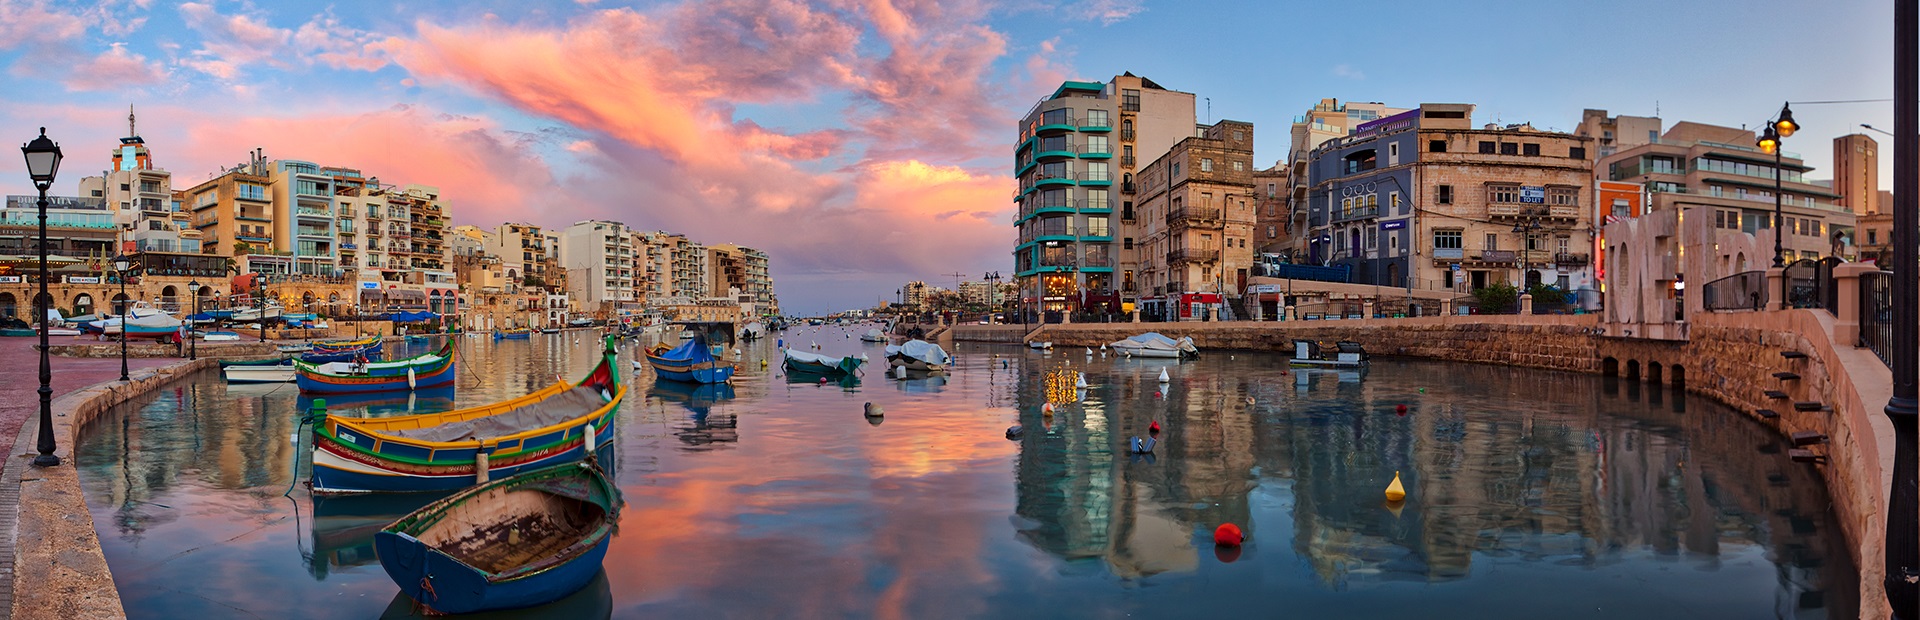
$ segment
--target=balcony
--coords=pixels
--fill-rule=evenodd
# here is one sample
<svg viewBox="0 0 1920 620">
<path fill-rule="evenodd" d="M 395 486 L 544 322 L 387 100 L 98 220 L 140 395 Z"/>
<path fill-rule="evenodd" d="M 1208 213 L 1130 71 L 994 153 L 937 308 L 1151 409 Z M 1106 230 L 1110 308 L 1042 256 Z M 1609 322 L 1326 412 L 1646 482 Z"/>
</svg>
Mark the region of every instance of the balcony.
<svg viewBox="0 0 1920 620">
<path fill-rule="evenodd" d="M 330 210 L 303 206 L 296 208 L 296 215 L 308 217 L 330 218 L 334 216 Z"/>
<path fill-rule="evenodd" d="M 1043 114 L 1036 132 L 1042 134 L 1060 131 L 1074 131 L 1078 126 L 1073 116 L 1062 111 L 1052 111 Z"/>
<path fill-rule="evenodd" d="M 1120 159 L 1120 165 L 1123 167 L 1131 168 L 1136 166 L 1136 160 L 1134 156 L 1130 155 L 1123 155 Z"/>
<path fill-rule="evenodd" d="M 1113 180 L 1113 176 L 1111 172 L 1105 171 L 1090 171 L 1077 174 L 1081 185 L 1096 186 L 1110 186 Z"/>
<path fill-rule="evenodd" d="M 1554 256 L 1554 262 L 1560 265 L 1579 266 L 1583 266 L 1588 264 L 1590 260 L 1590 255 L 1586 253 L 1556 253 Z"/>
<path fill-rule="evenodd" d="M 1074 199 L 1073 204 L 1076 209 L 1083 212 L 1091 211 L 1098 212 L 1110 212 L 1112 208 L 1111 201 L 1103 201 L 1095 202 L 1090 199 Z"/>
<path fill-rule="evenodd" d="M 1171 265 L 1185 263 L 1194 263 L 1217 262 L 1220 257 L 1220 251 L 1216 249 L 1180 249 L 1171 251 L 1166 254 L 1166 262 Z"/>
<path fill-rule="evenodd" d="M 1344 222 L 1356 220 L 1377 218 L 1379 215 L 1379 206 L 1369 206 L 1369 207 L 1338 210 L 1332 213 L 1332 222 Z"/>
<path fill-rule="evenodd" d="M 1121 190 L 1123 194 L 1136 194 L 1136 184 L 1132 182 L 1123 182 Z"/>
<path fill-rule="evenodd" d="M 1113 155 L 1113 151 L 1111 146 L 1107 144 L 1088 144 L 1079 149 L 1080 158 L 1085 159 L 1110 159 Z"/>
<path fill-rule="evenodd" d="M 1135 131 L 1131 129 L 1123 129 L 1120 133 L 1120 139 L 1123 141 L 1134 141 L 1136 138 Z"/>
<path fill-rule="evenodd" d="M 1182 208 L 1169 211 L 1166 217 L 1167 225 L 1172 226 L 1178 223 L 1185 223 L 1209 221 L 1219 221 L 1221 216 L 1221 210 L 1216 208 Z"/>
<path fill-rule="evenodd" d="M 1494 264 L 1513 264 L 1517 262 L 1516 254 L 1514 251 L 1490 250 L 1485 250 L 1478 257 L 1479 262 Z"/>
<path fill-rule="evenodd" d="M 1082 258 L 1081 263 L 1081 267 L 1088 267 L 1105 268 L 1114 266 L 1111 257 L 1105 256 L 1100 256 L 1090 255 Z"/>
</svg>

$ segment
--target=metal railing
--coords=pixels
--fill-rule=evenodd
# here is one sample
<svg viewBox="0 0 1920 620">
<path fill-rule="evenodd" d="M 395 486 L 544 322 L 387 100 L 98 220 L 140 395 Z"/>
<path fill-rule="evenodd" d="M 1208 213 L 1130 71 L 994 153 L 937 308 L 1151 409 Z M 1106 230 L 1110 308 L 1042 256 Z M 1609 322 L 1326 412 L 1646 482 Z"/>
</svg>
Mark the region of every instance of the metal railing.
<svg viewBox="0 0 1920 620">
<path fill-rule="evenodd" d="M 1213 208 L 1198 207 L 1196 208 L 1182 208 L 1169 211 L 1166 217 L 1167 224 L 1171 225 L 1182 220 L 1219 220 L 1221 214 L 1219 209 Z"/>
<path fill-rule="evenodd" d="M 1822 308 L 1832 312 L 1837 310 L 1836 288 L 1832 280 L 1832 266 L 1839 261 L 1801 259 L 1788 265 L 1785 272 L 1788 306 L 1794 308 Z"/>
<path fill-rule="evenodd" d="M 1860 276 L 1860 304 L 1859 308 L 1860 346 L 1867 348 L 1891 367 L 1890 354 L 1893 343 L 1892 302 L 1893 284 L 1892 271 L 1867 272 Z"/>
<path fill-rule="evenodd" d="M 1762 310 L 1769 301 L 1766 272 L 1762 270 L 1754 270 L 1718 279 L 1701 286 L 1703 306 L 1707 311 Z"/>
</svg>

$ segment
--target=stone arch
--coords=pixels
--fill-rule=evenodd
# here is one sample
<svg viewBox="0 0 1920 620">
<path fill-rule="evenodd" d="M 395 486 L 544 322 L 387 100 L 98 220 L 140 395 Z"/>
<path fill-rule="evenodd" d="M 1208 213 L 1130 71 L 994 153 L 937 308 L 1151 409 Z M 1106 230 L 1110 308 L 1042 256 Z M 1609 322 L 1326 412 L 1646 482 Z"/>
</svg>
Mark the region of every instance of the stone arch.
<svg viewBox="0 0 1920 620">
<path fill-rule="evenodd" d="M 41 313 L 40 308 L 55 309 L 54 297 L 49 293 L 43 292 L 36 295 L 36 314 Z M 36 316 L 36 321 L 42 317 Z"/>
<path fill-rule="evenodd" d="M 1637 380 L 1641 378 L 1640 372 L 1641 366 L 1639 360 L 1627 360 L 1625 379 Z"/>
<path fill-rule="evenodd" d="M 112 303 L 110 311 L 116 314 L 125 314 L 130 306 L 131 299 L 128 295 L 121 293 L 115 293 L 112 298 Z"/>
<path fill-rule="evenodd" d="M 94 301 L 92 296 L 87 293 L 78 293 L 72 300 L 72 306 L 75 314 L 91 314 L 94 309 Z"/>
<path fill-rule="evenodd" d="M 1685 369 L 1683 365 L 1675 364 L 1668 367 L 1669 379 L 1669 383 L 1676 388 L 1681 388 L 1685 386 Z"/>
<path fill-rule="evenodd" d="M 164 302 L 169 302 L 178 303 L 177 297 L 178 293 L 175 286 L 171 285 L 166 285 L 161 292 L 161 300 Z"/>
<path fill-rule="evenodd" d="M 18 317 L 17 298 L 10 292 L 8 293 L 0 293 L 0 314 L 9 317 Z"/>
<path fill-rule="evenodd" d="M 1617 358 L 1609 356 L 1604 358 L 1601 363 L 1602 374 L 1610 377 L 1619 375 L 1620 369 L 1620 364 Z"/>
<path fill-rule="evenodd" d="M 1648 383 L 1659 384 L 1663 383 L 1662 365 L 1656 361 L 1648 361 L 1646 373 Z"/>
<path fill-rule="evenodd" d="M 1743 273 L 1749 270 L 1748 260 L 1744 252 L 1736 252 L 1733 260 L 1734 268 L 1729 275 L 1734 274 Z"/>
</svg>

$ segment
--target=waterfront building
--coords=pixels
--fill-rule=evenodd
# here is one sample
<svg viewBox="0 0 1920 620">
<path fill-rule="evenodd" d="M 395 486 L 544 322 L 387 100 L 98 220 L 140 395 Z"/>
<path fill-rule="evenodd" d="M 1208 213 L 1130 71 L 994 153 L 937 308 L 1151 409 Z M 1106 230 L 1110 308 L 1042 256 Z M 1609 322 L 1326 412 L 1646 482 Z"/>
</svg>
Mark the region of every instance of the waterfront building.
<svg viewBox="0 0 1920 620">
<path fill-rule="evenodd" d="M 705 246 L 682 235 L 674 235 L 671 251 L 672 275 L 671 295 L 698 299 L 708 296 L 708 272 L 710 267 L 707 261 L 708 257 Z"/>
<path fill-rule="evenodd" d="M 1878 145 L 1872 137 L 1862 134 L 1852 134 L 1833 138 L 1833 154 L 1834 176 L 1830 189 L 1840 197 L 1834 200 L 1835 204 L 1846 208 L 1857 216 L 1861 216 L 1878 213 L 1882 206 L 1879 202 Z"/>
<path fill-rule="evenodd" d="M 495 234 L 490 235 L 487 253 L 500 257 L 505 266 L 507 278 L 516 285 L 545 286 L 545 267 L 547 255 L 546 236 L 538 226 L 525 223 L 506 223 L 499 226 Z"/>
<path fill-rule="evenodd" d="M 777 301 L 773 292 L 769 256 L 761 250 L 736 244 L 716 244 L 709 247 L 709 268 L 712 291 L 738 290 L 740 294 L 751 296 L 754 304 L 761 312 L 769 314 L 777 313 Z"/>
<path fill-rule="evenodd" d="M 567 290 L 577 309 L 610 318 L 638 314 L 640 308 L 635 286 L 633 259 L 635 253 L 629 228 L 623 223 L 601 220 L 588 220 L 575 223 L 564 231 L 561 253 L 566 259 Z"/>
<path fill-rule="evenodd" d="M 103 199 L 121 234 L 115 251 L 199 252 L 200 233 L 189 225 L 188 215 L 180 206 L 171 182 L 171 173 L 157 166 L 152 153 L 138 133 L 130 110 L 128 136 L 120 139 L 110 156 L 110 168 L 97 176 L 83 177 L 80 181 L 79 196 Z"/>
<path fill-rule="evenodd" d="M 899 290 L 900 302 L 909 309 L 918 310 L 923 309 L 928 297 L 932 290 L 925 282 L 916 280 L 905 283 Z"/>
<path fill-rule="evenodd" d="M 493 243 L 494 233 L 476 226 L 468 225 L 453 226 L 450 238 L 451 249 L 455 257 L 487 254 L 485 248 Z"/>
<path fill-rule="evenodd" d="M 1131 252 L 1138 267 L 1137 281 L 1141 289 L 1140 303 L 1144 315 L 1171 320 L 1178 318 L 1198 319 L 1220 310 L 1226 295 L 1238 296 L 1251 272 L 1253 250 L 1249 243 L 1255 218 L 1252 167 L 1253 124 L 1239 121 L 1225 120 L 1197 128 L 1195 136 L 1183 139 L 1135 176 L 1139 187 L 1138 223 L 1122 226 L 1124 236 L 1133 239 Z M 1196 316 L 1194 304 L 1201 304 L 1212 309 Z"/>
<path fill-rule="evenodd" d="M 183 191 L 185 204 L 191 213 L 191 226 L 201 234 L 200 252 L 229 257 L 258 252 L 272 252 L 275 248 L 275 216 L 274 197 L 271 188 L 274 182 L 265 159 L 258 150 L 248 153 L 249 162 L 221 171 L 211 178 Z"/>
<path fill-rule="evenodd" d="M 294 160 L 277 160 L 268 169 L 273 212 L 270 224 L 273 239 L 272 249 L 281 252 L 291 252 L 293 257 L 292 273 L 307 275 L 338 276 L 341 272 L 335 249 L 337 241 L 334 225 L 336 219 L 333 178 L 322 172 L 316 163 Z"/>
<path fill-rule="evenodd" d="M 1596 161 L 1621 151 L 1647 144 L 1660 142 L 1662 120 L 1657 117 L 1644 117 L 1623 115 L 1609 116 L 1607 110 L 1585 109 L 1582 113 L 1582 121 L 1573 134 L 1593 140 L 1588 155 Z"/>
<path fill-rule="evenodd" d="M 114 212 L 109 208 L 105 199 L 88 196 L 47 196 L 48 255 L 74 258 L 107 259 L 115 255 L 118 232 Z M 0 255 L 27 256 L 37 254 L 38 219 L 37 195 L 8 195 L 4 211 L 0 211 Z M 0 277 L 21 275 L 9 273 Z"/>
<path fill-rule="evenodd" d="M 1309 186 L 1308 161 L 1313 149 L 1330 140 L 1347 136 L 1359 125 L 1385 117 L 1405 113 L 1407 109 L 1388 106 L 1380 102 L 1341 102 L 1336 98 L 1323 98 L 1301 115 L 1294 117 L 1290 130 L 1290 151 L 1286 161 L 1284 217 L 1293 231 L 1284 244 L 1277 244 L 1275 252 L 1285 255 L 1290 261 L 1305 261 L 1305 256 Z"/>
<path fill-rule="evenodd" d="M 1283 160 L 1266 169 L 1253 171 L 1252 177 L 1255 217 L 1253 240 L 1255 254 L 1272 253 L 1291 260 L 1295 244 L 1293 220 L 1288 203 L 1291 167 Z"/>
<path fill-rule="evenodd" d="M 1115 210 L 1122 224 L 1135 216 L 1135 170 L 1194 132 L 1194 94 L 1168 90 L 1149 79 L 1125 73 L 1105 83 L 1068 81 L 1034 105 L 1019 123 L 1014 168 L 1020 191 L 1017 195 L 1015 275 L 1025 311 L 1054 314 L 1080 312 L 1119 312 L 1138 295 L 1115 275 L 1126 270 L 1120 259 L 1126 242 L 1116 234 Z"/>
<path fill-rule="evenodd" d="M 1472 104 L 1431 104 L 1358 125 L 1350 136 L 1326 142 L 1310 153 L 1307 243 L 1308 262 L 1349 268 L 1353 282 L 1383 286 L 1471 290 L 1502 282 L 1522 287 L 1546 283 L 1568 291 L 1594 287 L 1589 250 L 1593 242 L 1591 207 L 1582 208 L 1580 200 L 1592 196 L 1593 166 L 1586 153 L 1587 139 L 1565 133 L 1542 131 L 1525 124 L 1472 128 Z"/>
<path fill-rule="evenodd" d="M 1750 130 L 1681 121 L 1660 135 L 1657 141 L 1622 150 L 1597 162 L 1595 172 L 1601 179 L 1642 183 L 1649 192 L 1649 210 L 1705 208 L 1699 212 L 1710 215 L 1716 228 L 1752 233 L 1773 227 L 1775 157 L 1758 151 L 1755 134 Z M 1834 202 L 1842 196 L 1803 177 L 1811 170 L 1796 153 L 1782 151 L 1780 160 L 1785 234 L 1782 239 L 1786 260 L 1850 255 L 1856 219 L 1853 211 Z M 1771 256 L 1746 257 L 1755 270 L 1771 264 Z"/>
</svg>

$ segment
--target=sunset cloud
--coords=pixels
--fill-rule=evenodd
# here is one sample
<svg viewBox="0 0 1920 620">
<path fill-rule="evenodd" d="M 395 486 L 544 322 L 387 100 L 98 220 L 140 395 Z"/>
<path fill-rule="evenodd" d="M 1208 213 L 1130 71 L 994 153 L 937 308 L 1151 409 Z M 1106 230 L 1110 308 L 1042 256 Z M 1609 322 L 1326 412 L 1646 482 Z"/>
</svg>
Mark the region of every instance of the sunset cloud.
<svg viewBox="0 0 1920 620">
<path fill-rule="evenodd" d="M 165 79 L 165 71 L 156 63 L 149 62 L 144 56 L 128 52 L 123 44 L 115 44 L 109 50 L 74 68 L 65 81 L 66 89 L 75 91 L 96 90 L 144 86 L 160 83 Z"/>
</svg>

